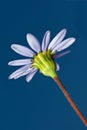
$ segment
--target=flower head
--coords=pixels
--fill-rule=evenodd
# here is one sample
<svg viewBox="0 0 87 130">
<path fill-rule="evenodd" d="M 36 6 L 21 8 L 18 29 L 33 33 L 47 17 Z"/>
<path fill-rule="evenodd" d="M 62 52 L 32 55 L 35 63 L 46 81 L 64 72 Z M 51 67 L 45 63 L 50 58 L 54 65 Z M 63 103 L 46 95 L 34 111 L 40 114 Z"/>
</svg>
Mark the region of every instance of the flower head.
<svg viewBox="0 0 87 130">
<path fill-rule="evenodd" d="M 11 47 L 15 52 L 23 56 L 27 57 L 29 58 L 25 59 L 15 60 L 8 63 L 8 65 L 15 66 L 23 66 L 14 72 L 9 76 L 9 79 L 18 79 L 19 77 L 27 75 L 26 77 L 26 81 L 29 82 L 31 80 L 38 70 L 43 74 L 46 76 L 51 76 L 49 77 L 55 78 L 57 76 L 56 71 L 56 70 L 59 71 L 60 67 L 59 68 L 59 64 L 55 63 L 55 58 L 58 58 L 70 52 L 68 51 L 64 52 L 57 55 L 55 55 L 56 53 L 61 51 L 65 49 L 71 45 L 75 42 L 75 38 L 70 38 L 63 40 L 66 34 L 66 29 L 63 29 L 55 36 L 51 42 L 50 41 L 50 31 L 46 31 L 46 33 L 44 35 L 42 42 L 42 46 L 40 46 L 40 44 L 36 37 L 31 34 L 27 34 L 26 36 L 28 44 L 32 48 L 30 49 L 24 46 L 16 44 L 12 44 Z"/>
</svg>

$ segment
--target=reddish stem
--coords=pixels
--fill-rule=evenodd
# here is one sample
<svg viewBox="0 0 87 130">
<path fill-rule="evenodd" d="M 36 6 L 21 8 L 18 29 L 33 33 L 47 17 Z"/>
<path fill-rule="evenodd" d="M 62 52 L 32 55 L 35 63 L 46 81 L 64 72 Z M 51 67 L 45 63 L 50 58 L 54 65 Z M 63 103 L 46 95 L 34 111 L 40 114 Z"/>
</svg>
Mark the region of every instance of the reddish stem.
<svg viewBox="0 0 87 130">
<path fill-rule="evenodd" d="M 68 101 L 77 114 L 84 124 L 86 127 L 87 125 L 87 121 L 79 109 L 74 102 L 69 94 L 64 86 L 59 78 L 60 77 L 56 77 L 55 79 L 54 77 L 54 80 L 57 84 L 61 90 Z"/>
</svg>

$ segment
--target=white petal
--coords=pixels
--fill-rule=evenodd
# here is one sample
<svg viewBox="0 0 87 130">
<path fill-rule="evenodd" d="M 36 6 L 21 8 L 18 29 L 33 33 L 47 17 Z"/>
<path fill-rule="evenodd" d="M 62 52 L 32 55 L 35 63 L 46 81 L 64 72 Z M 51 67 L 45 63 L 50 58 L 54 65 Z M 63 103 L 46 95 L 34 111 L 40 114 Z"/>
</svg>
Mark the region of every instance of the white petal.
<svg viewBox="0 0 87 130">
<path fill-rule="evenodd" d="M 75 42 L 75 38 L 69 38 L 65 40 L 59 44 L 54 48 L 52 52 L 57 51 L 61 51 L 67 48 Z"/>
<path fill-rule="evenodd" d="M 13 72 L 9 77 L 9 79 L 12 79 L 19 75 L 23 73 L 28 69 L 29 69 L 29 66 L 27 65 L 25 66 L 24 66 Z"/>
<path fill-rule="evenodd" d="M 48 47 L 48 49 L 53 49 L 56 45 L 57 44 L 61 42 L 64 38 L 66 34 L 66 29 L 64 29 L 60 31 L 53 39 L 50 43 Z"/>
<path fill-rule="evenodd" d="M 40 53 L 40 44 L 36 37 L 31 34 L 27 34 L 26 37 L 28 43 L 32 49 L 38 53 L 39 51 Z"/>
<path fill-rule="evenodd" d="M 44 35 L 42 43 L 42 51 L 46 51 L 48 45 L 50 40 L 50 31 L 47 31 Z"/>
<path fill-rule="evenodd" d="M 26 65 L 28 65 L 26 64 L 31 65 L 32 62 L 31 59 L 24 59 L 20 60 L 15 60 L 8 63 L 8 65 L 13 66 L 17 66 Z"/>
<path fill-rule="evenodd" d="M 15 52 L 21 55 L 29 57 L 32 57 L 36 54 L 28 48 L 24 46 L 17 44 L 12 44 L 11 47 Z"/>
<path fill-rule="evenodd" d="M 60 67 L 58 63 L 56 63 L 56 71 L 59 71 L 60 69 Z"/>
<path fill-rule="evenodd" d="M 28 74 L 26 78 L 26 81 L 29 82 L 30 82 L 34 75 L 36 74 L 37 70 L 36 68 L 35 70 Z"/>
<path fill-rule="evenodd" d="M 14 77 L 14 79 L 18 79 L 18 78 L 26 75 L 30 73 L 31 71 L 32 73 L 33 68 L 30 68 L 28 69 L 24 72 Z"/>
</svg>

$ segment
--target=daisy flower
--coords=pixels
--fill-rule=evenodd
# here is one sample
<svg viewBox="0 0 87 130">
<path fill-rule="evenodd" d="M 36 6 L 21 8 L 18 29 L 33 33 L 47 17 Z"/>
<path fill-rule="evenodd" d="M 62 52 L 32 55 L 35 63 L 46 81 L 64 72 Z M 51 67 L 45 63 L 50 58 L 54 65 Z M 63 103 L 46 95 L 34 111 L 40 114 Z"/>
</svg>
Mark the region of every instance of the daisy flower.
<svg viewBox="0 0 87 130">
<path fill-rule="evenodd" d="M 28 48 L 24 46 L 16 44 L 12 44 L 11 46 L 12 50 L 13 50 L 17 53 L 23 56 L 27 57 L 27 59 L 21 59 L 12 61 L 8 63 L 8 65 L 13 66 L 23 66 L 17 70 L 10 75 L 9 78 L 10 79 L 18 79 L 19 77 L 27 75 L 26 77 L 26 81 L 29 82 L 38 71 L 38 70 L 43 74 L 46 76 L 49 76 L 53 78 L 56 77 L 56 69 L 58 72 L 60 68 L 58 63 L 55 63 L 55 58 L 58 58 L 70 52 L 71 51 L 68 51 L 61 53 L 57 55 L 55 55 L 56 53 L 61 51 L 65 49 L 74 43 L 75 39 L 74 37 L 63 40 L 66 34 L 66 29 L 63 29 L 55 36 L 51 42 L 50 41 L 50 31 L 46 31 L 46 33 L 44 35 L 42 42 L 42 46 L 40 46 L 40 44 L 37 38 L 31 34 L 27 34 L 26 37 L 28 43 L 31 48 L 31 49 Z"/>
<path fill-rule="evenodd" d="M 12 44 L 11 46 L 12 50 L 13 50 L 17 53 L 28 58 L 24 59 L 21 59 L 12 61 L 8 63 L 8 65 L 15 66 L 23 66 L 17 70 L 10 75 L 9 78 L 10 79 L 18 79 L 20 77 L 27 75 L 26 77 L 26 81 L 29 82 L 30 82 L 34 75 L 39 71 L 43 74 L 43 75 L 51 77 L 57 84 L 70 104 L 75 111 L 86 126 L 87 126 L 87 121 L 76 105 L 67 91 L 63 84 L 59 78 L 59 76 L 57 76 L 57 72 L 55 72 L 60 70 L 60 68 L 59 64 L 55 62 L 55 58 L 58 58 L 70 52 L 70 51 L 63 52 L 56 55 L 56 53 L 61 51 L 67 48 L 75 42 L 75 38 L 71 37 L 67 39 L 64 40 L 64 38 L 66 34 L 66 29 L 63 29 L 55 36 L 51 42 L 50 41 L 50 31 L 46 31 L 46 33 L 45 33 L 42 41 L 42 45 L 40 47 L 40 44 L 37 38 L 31 34 L 27 34 L 26 37 L 28 43 L 31 48 L 31 49 L 28 48 L 24 46 L 17 44 Z"/>
</svg>

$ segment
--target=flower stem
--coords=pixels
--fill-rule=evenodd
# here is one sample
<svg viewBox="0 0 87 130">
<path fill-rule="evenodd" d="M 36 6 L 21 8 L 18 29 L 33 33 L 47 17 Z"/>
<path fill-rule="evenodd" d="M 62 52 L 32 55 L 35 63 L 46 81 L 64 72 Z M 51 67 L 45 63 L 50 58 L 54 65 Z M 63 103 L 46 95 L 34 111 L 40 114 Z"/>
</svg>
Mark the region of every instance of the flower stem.
<svg viewBox="0 0 87 130">
<path fill-rule="evenodd" d="M 87 125 L 87 121 L 79 109 L 74 102 L 69 94 L 64 86 L 59 78 L 60 77 L 55 77 L 54 80 L 57 84 L 61 90 L 68 101 L 77 114 L 84 124 L 86 127 Z"/>
</svg>

